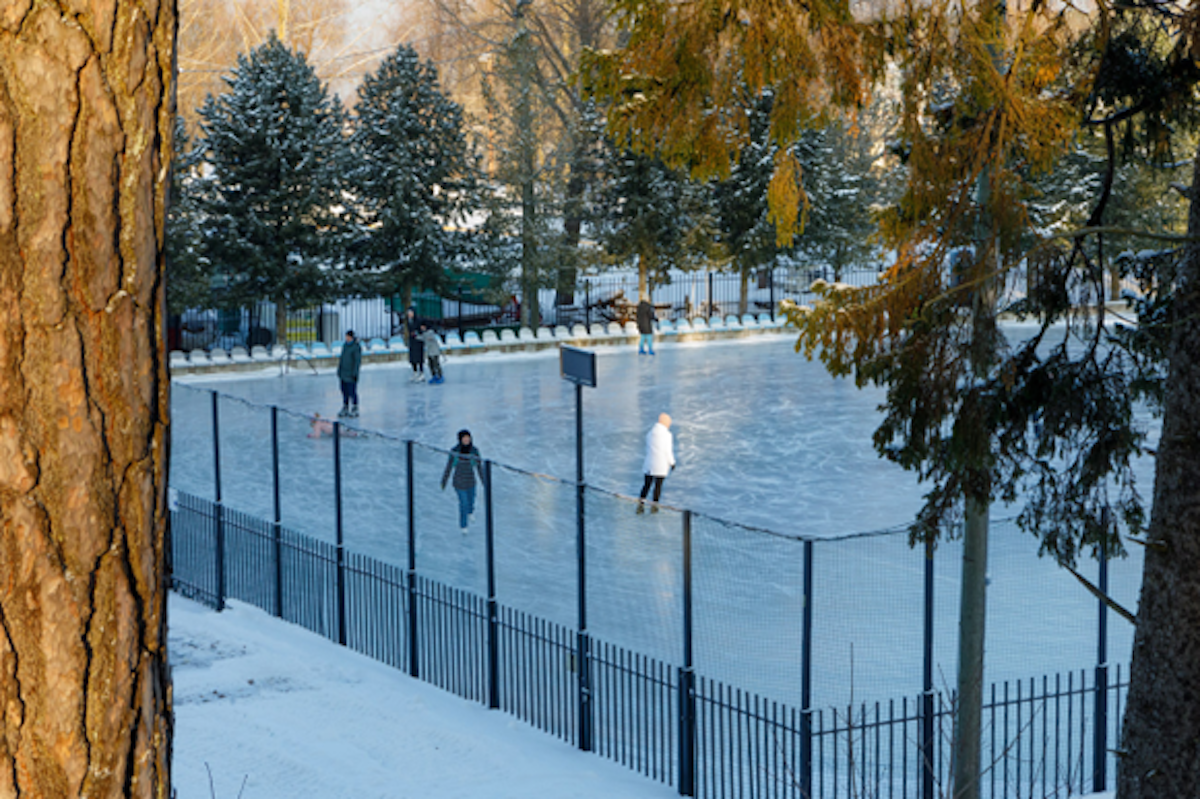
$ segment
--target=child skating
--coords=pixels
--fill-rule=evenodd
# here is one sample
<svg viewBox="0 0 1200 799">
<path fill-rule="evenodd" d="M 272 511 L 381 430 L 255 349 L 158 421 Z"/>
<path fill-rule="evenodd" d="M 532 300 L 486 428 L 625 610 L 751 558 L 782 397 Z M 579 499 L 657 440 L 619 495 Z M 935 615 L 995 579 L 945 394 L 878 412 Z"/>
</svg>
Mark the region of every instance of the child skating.
<svg viewBox="0 0 1200 799">
<path fill-rule="evenodd" d="M 441 366 L 441 340 L 436 332 L 428 328 L 422 323 L 419 338 L 423 343 L 426 357 L 428 361 L 431 375 L 429 382 L 434 385 L 444 383 L 444 379 Z"/>
</svg>

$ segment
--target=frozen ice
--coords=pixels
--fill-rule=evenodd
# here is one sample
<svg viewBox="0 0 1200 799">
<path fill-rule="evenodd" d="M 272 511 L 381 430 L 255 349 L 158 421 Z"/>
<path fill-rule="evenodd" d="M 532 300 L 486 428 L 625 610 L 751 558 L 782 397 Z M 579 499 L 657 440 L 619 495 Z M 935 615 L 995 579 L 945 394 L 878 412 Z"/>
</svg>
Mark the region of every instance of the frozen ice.
<svg viewBox="0 0 1200 799">
<path fill-rule="evenodd" d="M 818 538 L 814 551 L 814 706 L 914 696 L 921 690 L 924 557 L 900 534 L 852 538 L 847 535 L 904 526 L 920 506 L 922 488 L 911 474 L 879 458 L 870 442 L 883 392 L 830 377 L 821 365 L 794 353 L 792 335 L 772 334 L 734 342 L 658 343 L 655 357 L 637 355 L 635 347 L 596 347 L 599 386 L 583 389 L 586 498 L 587 626 L 597 637 L 679 665 L 682 658 L 682 507 L 694 510 L 695 662 L 698 673 L 799 707 L 804 537 Z M 486 354 L 445 359 L 445 384 L 414 383 L 407 363 L 364 365 L 360 383 L 361 417 L 348 421 L 363 434 L 340 440 L 344 538 L 348 548 L 395 564 L 406 564 L 408 517 L 405 439 L 413 439 L 418 573 L 482 594 L 486 591 L 483 494 L 466 537 L 458 532 L 455 494 L 438 486 L 455 432 L 466 427 L 493 468 L 497 596 L 502 603 L 567 626 L 577 622 L 575 386 L 560 379 L 556 351 L 511 355 Z M 273 513 L 269 405 L 279 405 L 282 520 L 290 529 L 325 540 L 335 537 L 333 441 L 310 438 L 310 416 L 334 417 L 342 402 L 333 369 L 184 379 L 173 393 L 171 486 L 208 498 L 214 494 L 210 388 L 237 399 L 220 401 L 222 492 L 227 505 L 270 520 Z M 998 520 L 1008 512 L 996 507 L 990 553 L 987 680 L 1012 680 L 1095 667 L 1097 600 L 1050 560 L 1037 558 L 1037 541 Z M 939 687 L 953 687 L 961 549 L 954 541 L 941 543 L 935 557 L 935 678 Z M 644 436 L 661 411 L 672 414 L 678 467 L 665 483 L 661 513 L 637 515 L 628 497 L 640 490 Z M 1141 567 L 1136 547 L 1130 559 L 1110 564 L 1111 592 L 1124 606 L 1135 610 Z M 1132 630 L 1110 613 L 1110 663 L 1127 662 Z M 1153 463 L 1138 464 L 1142 495 L 1149 496 Z M 1096 564 L 1084 562 L 1080 571 L 1095 581 Z"/>
</svg>

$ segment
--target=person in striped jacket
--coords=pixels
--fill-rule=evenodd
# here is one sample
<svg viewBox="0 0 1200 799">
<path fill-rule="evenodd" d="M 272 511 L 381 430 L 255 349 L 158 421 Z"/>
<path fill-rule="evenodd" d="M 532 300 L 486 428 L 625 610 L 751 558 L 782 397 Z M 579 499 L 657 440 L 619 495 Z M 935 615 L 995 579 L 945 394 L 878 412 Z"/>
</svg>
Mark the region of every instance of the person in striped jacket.
<svg viewBox="0 0 1200 799">
<path fill-rule="evenodd" d="M 469 516 L 474 512 L 476 485 L 476 472 L 481 483 L 485 481 L 480 452 L 473 444 L 470 432 L 464 428 L 457 433 L 458 443 L 451 451 L 441 481 L 441 486 L 444 491 L 453 474 L 452 483 L 458 495 L 460 527 L 464 532 L 467 528 Z"/>
</svg>

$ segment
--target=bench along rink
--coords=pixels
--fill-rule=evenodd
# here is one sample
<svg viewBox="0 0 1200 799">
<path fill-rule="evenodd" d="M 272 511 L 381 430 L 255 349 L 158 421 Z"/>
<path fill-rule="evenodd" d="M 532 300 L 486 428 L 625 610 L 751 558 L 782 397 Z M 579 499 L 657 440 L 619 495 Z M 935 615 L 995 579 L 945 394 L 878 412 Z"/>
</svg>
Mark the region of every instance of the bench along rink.
<svg viewBox="0 0 1200 799">
<path fill-rule="evenodd" d="M 692 509 L 696 673 L 800 707 L 804 539 L 813 538 L 812 707 L 913 697 L 921 690 L 925 552 L 909 548 L 905 534 L 851 535 L 903 526 L 919 509 L 922 489 L 912 475 L 879 458 L 871 444 L 883 391 L 835 378 L 793 351 L 792 335 L 747 340 L 658 346 L 656 356 L 637 356 L 635 347 L 597 349 L 599 386 L 585 391 L 586 529 L 588 630 L 596 637 L 678 665 L 681 658 L 681 508 Z M 416 569 L 424 577 L 482 594 L 486 592 L 483 491 L 466 534 L 459 532 L 456 494 L 439 488 L 449 446 L 464 427 L 493 467 L 497 599 L 504 605 L 569 626 L 577 623 L 576 490 L 569 478 L 575 471 L 574 386 L 559 379 L 556 351 L 518 355 L 484 355 L 448 359 L 445 385 L 413 384 L 406 364 L 365 366 L 359 386 L 362 415 L 351 423 L 360 433 L 340 440 L 344 538 L 347 549 L 407 566 L 408 505 L 405 438 L 414 440 Z M 333 441 L 309 438 L 311 414 L 334 417 L 342 402 L 335 375 L 306 368 L 176 382 L 173 394 L 171 486 L 204 498 L 214 497 L 211 389 L 218 392 L 222 497 L 226 505 L 268 520 L 273 517 L 270 405 L 278 405 L 282 524 L 294 531 L 332 542 L 335 532 Z M 1037 554 L 1037 541 L 1000 519 L 1013 512 L 996 505 L 990 545 L 986 680 L 999 683 L 1095 666 L 1097 602 L 1071 575 Z M 938 545 L 935 558 L 935 684 L 954 688 L 961 549 L 952 540 Z M 661 411 L 672 414 L 678 467 L 666 481 L 660 513 L 635 514 L 645 435 Z M 1115 600 L 1134 611 L 1141 577 L 1140 553 L 1135 545 L 1129 558 L 1109 563 L 1110 589 Z M 1127 663 L 1133 630 L 1125 621 L 1110 615 L 1108 660 Z M 1154 466 L 1148 457 L 1138 464 L 1140 490 L 1149 496 Z M 1098 565 L 1088 560 L 1079 569 L 1094 582 Z"/>
</svg>

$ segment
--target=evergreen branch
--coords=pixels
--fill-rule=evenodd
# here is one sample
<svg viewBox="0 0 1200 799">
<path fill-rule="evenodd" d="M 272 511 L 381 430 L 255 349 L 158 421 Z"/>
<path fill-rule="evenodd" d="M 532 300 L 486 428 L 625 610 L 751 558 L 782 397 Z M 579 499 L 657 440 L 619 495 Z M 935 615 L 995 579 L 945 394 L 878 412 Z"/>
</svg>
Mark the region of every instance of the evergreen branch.
<svg viewBox="0 0 1200 799">
<path fill-rule="evenodd" d="M 1137 625 L 1136 616 L 1118 603 L 1111 597 L 1107 595 L 1070 565 L 1062 564 L 1086 589 L 1112 610 L 1133 625 Z"/>
<path fill-rule="evenodd" d="M 1200 236 L 1190 236 L 1178 234 L 1160 233 L 1114 226 L 1086 226 L 1075 230 L 1061 233 L 1048 234 L 1047 239 L 1075 239 L 1094 234 L 1107 234 L 1129 236 L 1178 243 L 1182 244 L 1200 242 Z"/>
</svg>

